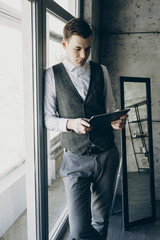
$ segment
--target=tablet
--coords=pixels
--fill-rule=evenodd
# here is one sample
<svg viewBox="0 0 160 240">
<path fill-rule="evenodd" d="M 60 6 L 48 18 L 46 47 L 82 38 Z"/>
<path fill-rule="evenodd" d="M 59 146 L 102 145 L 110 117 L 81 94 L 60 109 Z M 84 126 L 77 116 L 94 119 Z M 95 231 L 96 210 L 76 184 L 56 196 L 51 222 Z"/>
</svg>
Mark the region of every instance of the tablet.
<svg viewBox="0 0 160 240">
<path fill-rule="evenodd" d="M 96 115 L 97 116 L 92 116 L 88 122 L 89 122 L 92 127 L 101 127 L 106 126 L 112 124 L 110 123 L 117 120 L 121 117 L 127 114 L 130 110 L 131 109 L 124 109 L 126 110 L 122 110 L 106 114 Z"/>
</svg>

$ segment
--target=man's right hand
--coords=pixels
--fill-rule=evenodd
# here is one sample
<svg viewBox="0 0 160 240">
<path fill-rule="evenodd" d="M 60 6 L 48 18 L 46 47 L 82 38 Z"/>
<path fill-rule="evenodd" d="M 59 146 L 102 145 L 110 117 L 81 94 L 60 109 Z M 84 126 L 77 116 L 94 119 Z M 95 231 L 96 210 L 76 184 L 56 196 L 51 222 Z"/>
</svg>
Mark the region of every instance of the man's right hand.
<svg viewBox="0 0 160 240">
<path fill-rule="evenodd" d="M 91 128 L 90 124 L 87 122 L 88 121 L 80 118 L 77 119 L 69 119 L 67 122 L 67 123 L 66 127 L 68 131 L 73 130 L 78 134 L 85 134 L 93 129 Z"/>
</svg>

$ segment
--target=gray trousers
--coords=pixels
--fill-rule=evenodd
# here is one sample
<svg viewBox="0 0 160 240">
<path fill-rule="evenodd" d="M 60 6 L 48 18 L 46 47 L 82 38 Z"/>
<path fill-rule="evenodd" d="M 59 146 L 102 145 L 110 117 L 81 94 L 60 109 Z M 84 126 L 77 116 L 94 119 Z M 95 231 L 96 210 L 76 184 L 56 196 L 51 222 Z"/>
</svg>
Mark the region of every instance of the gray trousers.
<svg viewBox="0 0 160 240">
<path fill-rule="evenodd" d="M 119 162 L 119 153 L 115 145 L 113 148 L 103 153 L 96 155 L 89 156 L 79 155 L 69 152 L 65 152 L 62 164 L 60 170 L 61 175 L 63 179 L 65 186 L 69 216 L 69 223 L 70 227 L 71 239 L 82 240 L 105 240 L 107 235 L 108 221 L 110 208 L 113 194 L 115 178 Z"/>
</svg>

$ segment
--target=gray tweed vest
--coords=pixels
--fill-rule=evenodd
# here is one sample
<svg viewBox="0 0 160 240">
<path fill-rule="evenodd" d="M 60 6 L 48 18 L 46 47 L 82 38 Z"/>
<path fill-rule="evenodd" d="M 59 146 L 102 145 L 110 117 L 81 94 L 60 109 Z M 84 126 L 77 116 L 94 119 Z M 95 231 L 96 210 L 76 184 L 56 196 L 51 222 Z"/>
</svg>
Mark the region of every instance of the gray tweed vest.
<svg viewBox="0 0 160 240">
<path fill-rule="evenodd" d="M 102 114 L 106 112 L 103 94 L 104 86 L 104 82 L 103 73 L 102 69 L 100 65 L 91 61 L 90 62 L 90 67 L 91 71 L 90 84 L 86 99 L 84 101 L 76 89 L 71 80 L 63 64 L 61 63 L 53 66 L 53 71 L 54 71 L 56 91 L 58 111 L 59 117 L 68 118 L 90 118 L 94 115 Z M 61 146 L 67 149 L 72 152 L 79 154 L 83 154 L 92 143 L 104 151 L 107 150 L 108 146 L 114 143 L 114 136 L 112 128 L 113 127 L 107 126 L 104 127 L 95 128 L 94 127 L 92 131 L 82 135 L 78 134 L 73 131 L 66 132 L 61 133 Z"/>
</svg>

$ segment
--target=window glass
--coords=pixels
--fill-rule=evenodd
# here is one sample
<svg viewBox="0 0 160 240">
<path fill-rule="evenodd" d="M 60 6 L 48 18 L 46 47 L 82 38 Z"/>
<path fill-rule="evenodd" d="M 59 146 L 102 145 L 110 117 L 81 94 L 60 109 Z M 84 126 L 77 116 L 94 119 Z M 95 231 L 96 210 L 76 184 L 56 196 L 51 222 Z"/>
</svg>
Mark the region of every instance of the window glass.
<svg viewBox="0 0 160 240">
<path fill-rule="evenodd" d="M 64 52 L 62 47 L 61 44 L 63 37 L 63 28 L 65 23 L 53 15 L 49 14 L 47 14 L 47 16 L 48 22 L 47 20 L 48 26 L 48 31 L 47 35 L 48 43 L 47 49 L 48 55 L 47 53 L 48 59 L 48 67 L 60 62 L 64 59 Z"/>
<path fill-rule="evenodd" d="M 13 0 L 15 1 L 11 0 L 0 0 L 0 2 L 3 2 L 8 5 L 12 7 L 13 8 L 18 9 L 16 10 L 21 10 L 21 0 Z"/>
<path fill-rule="evenodd" d="M 0 31 L 1 35 L 0 40 L 0 239 L 8 240 L 17 239 L 25 240 L 29 239 L 28 234 L 28 226 L 27 222 L 29 222 L 28 213 L 28 201 L 29 197 L 26 190 L 26 176 L 27 170 L 26 165 L 25 126 L 25 120 L 24 115 L 25 109 L 24 102 L 24 98 L 26 91 L 28 95 L 32 94 L 25 89 L 24 86 L 24 67 L 25 65 L 25 70 L 31 77 L 26 79 L 28 82 L 32 81 L 32 66 L 31 23 L 31 3 L 26 0 L 22 0 L 23 6 L 21 13 L 21 19 L 17 19 L 17 17 L 12 14 L 12 18 L 8 18 L 6 15 L 6 11 L 12 10 L 12 6 L 15 8 L 20 9 L 20 1 L 14 0 L 5 0 L 4 2 L 9 5 L 7 9 L 5 7 L 5 12 L 1 9 L 0 20 Z M 34 202 L 34 199 L 30 192 L 30 196 Z M 34 163 L 34 158 L 30 160 Z M 24 18 L 24 10 L 25 12 L 25 21 Z M 0 8 L 2 3 L 0 2 Z M 34 221 L 32 217 L 31 221 Z M 30 164 L 30 169 L 32 169 Z"/>
<path fill-rule="evenodd" d="M 63 150 L 60 146 L 60 139 L 59 132 L 52 131 L 48 131 L 49 138 L 48 143 L 48 180 L 49 186 L 48 190 L 49 208 L 49 229 L 50 231 L 56 227 L 57 223 L 61 217 L 64 213 L 64 210 L 66 206 L 66 199 L 64 187 L 62 179 L 60 176 L 59 171 L 62 160 L 63 154 Z M 51 14 L 47 13 L 47 53 L 48 67 L 58 63 L 64 60 L 65 56 L 63 49 L 61 45 L 61 42 L 63 38 L 63 28 L 65 23 Z"/>
<path fill-rule="evenodd" d="M 47 14 L 48 20 L 48 26 L 50 35 L 54 34 L 52 33 L 57 34 L 54 36 L 56 37 L 56 35 L 58 36 L 61 36 L 62 39 L 63 33 L 64 22 L 53 15 L 49 14 Z M 60 41 L 59 42 L 60 44 Z"/>
<path fill-rule="evenodd" d="M 0 131 L 1 135 L 0 142 L 0 174 L 9 169 L 18 162 L 24 160 L 25 153 L 24 152 L 24 120 L 23 97 L 23 88 L 22 65 L 22 34 L 19 30 L 4 26 L 5 25 L 0 25 L 1 38 L 0 39 L 0 67 L 1 65 L 0 72 Z"/>
<path fill-rule="evenodd" d="M 76 7 L 76 0 L 64 0 L 66 1 L 62 0 L 53 0 L 57 3 L 67 11 L 74 16 L 75 16 L 76 12 L 76 9 L 75 11 Z"/>
</svg>

